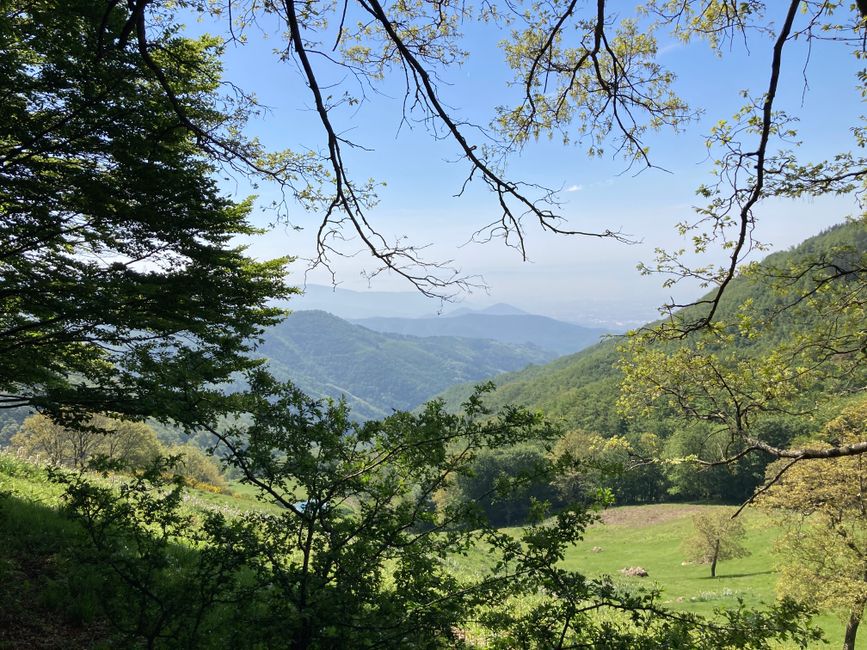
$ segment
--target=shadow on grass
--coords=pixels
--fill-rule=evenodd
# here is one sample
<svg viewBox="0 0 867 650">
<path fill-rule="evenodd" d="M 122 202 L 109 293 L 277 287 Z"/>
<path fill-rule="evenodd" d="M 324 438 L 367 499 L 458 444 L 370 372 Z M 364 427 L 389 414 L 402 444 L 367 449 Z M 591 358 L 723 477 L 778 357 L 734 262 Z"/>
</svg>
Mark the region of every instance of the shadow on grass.
<svg viewBox="0 0 867 650">
<path fill-rule="evenodd" d="M 759 571 L 746 573 L 728 574 L 719 574 L 715 577 L 707 576 L 703 576 L 698 579 L 703 580 L 714 581 L 725 578 L 741 578 L 774 574 L 774 570 L 767 570 L 765 571 Z"/>
<path fill-rule="evenodd" d="M 80 528 L 54 508 L 7 494 L 0 494 L 0 604 L 0 648 L 48 648 L 91 647 L 105 641 L 108 635 L 104 620 L 99 615 L 97 579 L 86 568 L 73 566 L 69 550 L 84 540 Z"/>
</svg>

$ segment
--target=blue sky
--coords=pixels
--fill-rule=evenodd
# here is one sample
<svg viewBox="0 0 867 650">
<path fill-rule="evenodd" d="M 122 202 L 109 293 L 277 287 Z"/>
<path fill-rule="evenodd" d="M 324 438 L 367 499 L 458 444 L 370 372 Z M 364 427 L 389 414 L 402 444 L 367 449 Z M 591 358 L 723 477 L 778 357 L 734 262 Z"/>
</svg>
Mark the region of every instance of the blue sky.
<svg viewBox="0 0 867 650">
<path fill-rule="evenodd" d="M 673 294 L 678 300 L 698 295 L 695 284 L 664 291 L 661 277 L 640 277 L 634 267 L 640 261 L 651 261 L 655 247 L 677 248 L 683 245 L 673 225 L 690 217 L 697 185 L 709 180 L 704 137 L 716 120 L 729 117 L 741 105 L 740 90 L 759 92 L 767 86 L 772 41 L 757 35 L 748 53 L 739 42 L 718 58 L 702 42 L 686 45 L 660 39 L 660 61 L 678 73 L 677 89 L 692 106 L 705 110 L 703 117 L 683 134 L 661 132 L 647 137 L 655 163 L 671 172 L 647 170 L 635 177 L 618 158 L 587 159 L 583 148 L 546 140 L 532 145 L 509 163 L 511 177 L 562 188 L 563 212 L 572 227 L 588 230 L 618 228 L 642 241 L 632 247 L 615 242 L 551 236 L 528 223 L 528 263 L 499 242 L 465 245 L 474 230 L 498 217 L 496 199 L 476 186 L 459 199 L 454 197 L 466 173 L 451 142 L 434 140 L 422 125 L 400 129 L 400 78 L 385 79 L 381 95 L 372 95 L 357 109 L 334 112 L 335 127 L 371 151 L 350 151 L 349 165 L 356 178 L 372 177 L 388 184 L 380 192 L 381 202 L 368 216 L 386 235 L 405 236 L 415 243 L 430 244 L 429 259 L 452 259 L 466 273 L 483 275 L 491 292 L 467 296 L 468 303 L 510 302 L 528 310 L 576 319 L 582 310 L 609 304 L 619 312 L 633 312 L 638 319 L 652 316 L 654 307 Z M 817 42 L 810 53 L 798 44 L 789 51 L 784 65 L 780 106 L 799 114 L 804 155 L 816 158 L 852 148 L 850 131 L 861 112 L 860 92 L 856 89 L 858 62 L 842 45 Z M 250 127 L 268 147 L 322 148 L 324 139 L 302 78 L 293 63 L 279 62 L 272 50 L 283 47 L 278 34 L 267 40 L 252 30 L 247 45 L 227 47 L 226 78 L 253 92 L 273 110 Z M 465 64 L 442 71 L 441 96 L 460 117 L 483 124 L 491 119 L 494 107 L 515 96 L 497 42 L 509 36 L 488 25 L 466 24 L 464 47 L 472 53 Z M 765 203 L 760 210 L 757 238 L 779 251 L 854 213 L 850 198 Z M 310 257 L 318 218 L 295 207 L 291 220 L 301 231 L 278 227 L 250 245 L 255 254 L 264 257 L 288 254 Z M 363 254 L 336 263 L 340 286 L 358 290 L 368 286 L 360 271 L 371 266 Z M 380 275 L 371 288 L 378 290 L 408 290 L 407 284 L 397 278 Z M 203 23 L 191 28 L 223 35 L 225 23 Z M 250 190 L 242 184 L 226 184 L 227 191 L 243 194 Z M 319 60 L 324 79 L 341 80 Z M 264 202 L 276 191 L 264 186 L 258 190 Z M 297 262 L 293 276 L 301 282 L 305 264 Z M 323 283 L 327 277 L 315 272 L 307 280 Z M 347 253 L 360 249 L 357 243 L 347 242 Z M 804 93 L 804 70 L 810 85 Z"/>
</svg>

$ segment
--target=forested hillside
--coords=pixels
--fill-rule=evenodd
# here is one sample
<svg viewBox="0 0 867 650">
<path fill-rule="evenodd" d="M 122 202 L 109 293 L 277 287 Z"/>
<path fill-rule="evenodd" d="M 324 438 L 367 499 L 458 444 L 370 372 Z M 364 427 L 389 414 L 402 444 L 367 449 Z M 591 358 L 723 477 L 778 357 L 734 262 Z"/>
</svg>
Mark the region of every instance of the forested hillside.
<svg viewBox="0 0 867 650">
<path fill-rule="evenodd" d="M 498 388 L 486 398 L 491 405 L 519 404 L 539 409 L 550 416 L 562 419 L 569 426 L 587 428 L 609 435 L 625 432 L 627 425 L 622 416 L 615 413 L 621 374 L 616 367 L 618 346 L 624 337 L 612 336 L 578 353 L 555 360 L 543 366 L 535 366 L 517 372 L 505 373 L 493 379 Z M 841 225 L 809 239 L 790 250 L 770 254 L 759 266 L 766 268 L 779 268 L 842 245 L 851 246 L 862 255 L 867 249 L 867 229 L 860 223 Z M 724 296 L 719 309 L 720 319 L 730 319 L 744 302 L 751 301 L 755 307 L 769 312 L 780 307 L 784 300 L 768 289 L 767 285 L 749 277 L 738 277 L 731 285 Z M 746 355 L 760 353 L 769 348 L 780 339 L 815 324 L 813 320 L 784 313 L 781 318 L 785 326 L 776 328 L 770 335 L 752 340 L 742 339 L 735 342 Z M 450 407 L 456 408 L 472 391 L 472 383 L 451 388 L 442 395 Z"/>
<path fill-rule="evenodd" d="M 413 408 L 452 384 L 476 381 L 495 374 L 550 360 L 553 355 L 539 348 L 478 339 L 451 337 L 418 337 L 378 333 L 320 311 L 298 311 L 268 331 L 256 355 L 267 358 L 272 372 L 281 379 L 290 379 L 311 396 L 338 398 L 345 395 L 355 417 L 365 419 L 388 415 L 395 409 Z"/>
<path fill-rule="evenodd" d="M 646 432 L 656 435 L 670 457 L 697 453 L 704 440 L 712 438 L 710 426 L 685 423 L 674 410 L 657 409 L 649 413 L 625 410 L 618 403 L 623 374 L 617 363 L 621 357 L 619 348 L 626 343 L 625 337 L 612 337 L 578 353 L 557 359 L 551 363 L 493 377 L 495 391 L 486 396 L 486 403 L 494 407 L 515 404 L 539 410 L 562 424 L 566 430 L 579 430 L 604 437 L 621 436 L 634 440 Z M 766 354 L 780 342 L 795 339 L 818 324 L 816 315 L 808 309 L 784 309 L 788 300 L 770 287 L 769 278 L 781 269 L 806 267 L 821 259 L 822 264 L 850 268 L 867 249 L 867 230 L 862 222 L 837 226 L 789 250 L 770 255 L 744 275 L 736 278 L 725 294 L 718 310 L 720 320 L 735 320 L 742 306 L 749 305 L 752 313 L 773 316 L 775 326 L 757 335 L 721 339 L 716 348 L 746 359 Z M 745 499 L 761 481 L 768 458 L 755 456 L 751 463 L 704 471 L 689 470 L 685 466 L 668 472 L 667 494 L 692 498 Z M 840 384 L 839 403 L 831 401 L 808 417 L 795 414 L 766 414 L 756 419 L 755 425 L 765 438 L 781 445 L 814 433 L 851 397 L 845 385 Z M 471 393 L 472 383 L 450 388 L 441 395 L 449 409 L 456 410 Z M 673 350 L 682 343 L 669 341 L 664 348 Z M 809 390 L 830 390 L 829 386 L 814 385 Z M 804 394 L 800 401 L 808 403 L 811 396 Z M 806 283 L 805 276 L 790 281 Z"/>
<path fill-rule="evenodd" d="M 497 389 L 486 397 L 486 402 L 493 405 L 520 404 L 539 409 L 551 417 L 564 420 L 569 426 L 584 427 L 608 434 L 622 433 L 625 425 L 614 408 L 620 376 L 614 366 L 617 356 L 618 337 L 613 337 L 575 354 L 559 358 L 545 365 L 532 367 L 492 377 Z M 450 387 L 442 395 L 450 409 L 456 409 L 472 393 L 473 383 Z"/>
</svg>

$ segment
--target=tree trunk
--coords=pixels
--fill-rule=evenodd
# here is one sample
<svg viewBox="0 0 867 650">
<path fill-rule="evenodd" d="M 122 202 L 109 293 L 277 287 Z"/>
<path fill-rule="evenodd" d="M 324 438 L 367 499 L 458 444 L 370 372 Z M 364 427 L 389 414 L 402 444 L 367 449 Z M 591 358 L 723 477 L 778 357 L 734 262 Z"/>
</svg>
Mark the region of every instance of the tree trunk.
<svg viewBox="0 0 867 650">
<path fill-rule="evenodd" d="M 855 643 L 857 631 L 861 620 L 862 611 L 855 611 L 853 610 L 848 621 L 846 628 L 843 646 L 843 650 L 856 650 L 856 646 Z"/>
<path fill-rule="evenodd" d="M 307 650 L 312 644 L 313 631 L 312 624 L 308 617 L 304 615 L 301 626 L 291 644 L 292 650 Z"/>
<path fill-rule="evenodd" d="M 711 577 L 714 578 L 716 574 L 716 567 L 719 554 L 720 546 L 720 541 L 721 540 L 717 539 L 715 545 L 711 566 Z"/>
</svg>

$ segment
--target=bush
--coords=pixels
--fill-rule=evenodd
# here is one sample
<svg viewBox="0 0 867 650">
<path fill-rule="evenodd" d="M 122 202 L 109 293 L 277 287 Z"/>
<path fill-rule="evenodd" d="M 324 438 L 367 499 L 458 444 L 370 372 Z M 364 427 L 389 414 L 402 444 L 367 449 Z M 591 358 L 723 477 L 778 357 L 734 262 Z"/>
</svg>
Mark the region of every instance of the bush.
<svg viewBox="0 0 867 650">
<path fill-rule="evenodd" d="M 216 460 L 199 448 L 190 444 L 168 448 L 169 455 L 179 456 L 179 461 L 174 467 L 173 471 L 187 480 L 188 484 L 199 489 L 208 489 L 209 485 L 221 491 L 228 485 Z"/>
</svg>

